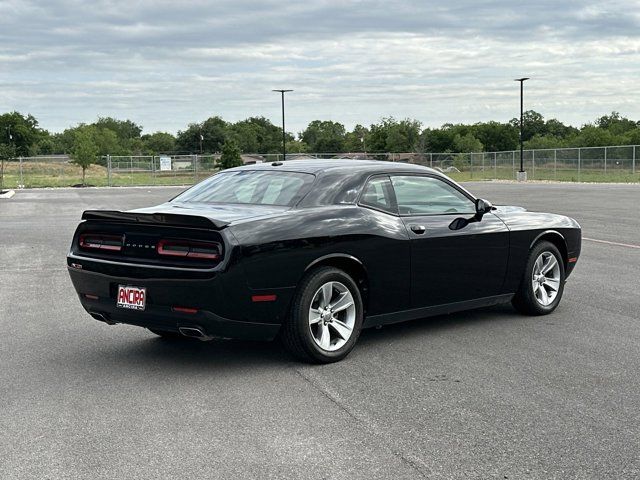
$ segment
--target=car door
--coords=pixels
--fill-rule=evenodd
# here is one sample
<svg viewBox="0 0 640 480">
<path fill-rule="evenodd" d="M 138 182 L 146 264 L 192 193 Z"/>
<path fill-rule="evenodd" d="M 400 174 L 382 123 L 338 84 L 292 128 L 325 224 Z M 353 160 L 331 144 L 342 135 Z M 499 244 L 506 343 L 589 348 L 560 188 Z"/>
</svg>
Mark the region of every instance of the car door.
<svg viewBox="0 0 640 480">
<path fill-rule="evenodd" d="M 506 225 L 497 217 L 489 212 L 481 216 L 476 215 L 474 199 L 453 184 L 438 176 L 407 174 L 390 175 L 399 213 L 406 226 L 411 246 L 411 301 L 413 308 L 433 306 L 487 297 L 500 294 L 506 272 L 509 246 L 509 234 Z M 462 218 L 466 221 L 453 221 Z"/>
</svg>

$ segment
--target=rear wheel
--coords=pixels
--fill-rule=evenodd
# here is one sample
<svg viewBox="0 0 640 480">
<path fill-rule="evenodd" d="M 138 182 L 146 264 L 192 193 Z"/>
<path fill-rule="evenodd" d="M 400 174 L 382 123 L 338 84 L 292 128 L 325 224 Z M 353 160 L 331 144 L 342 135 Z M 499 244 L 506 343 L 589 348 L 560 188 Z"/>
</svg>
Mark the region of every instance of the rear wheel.
<svg viewBox="0 0 640 480">
<path fill-rule="evenodd" d="M 512 303 L 519 312 L 529 315 L 543 315 L 553 312 L 558 305 L 562 297 L 565 280 L 564 264 L 561 255 L 556 246 L 549 242 L 543 241 L 538 243 L 531 249 L 520 287 L 513 299 Z"/>
<path fill-rule="evenodd" d="M 148 330 L 164 339 L 169 340 L 183 340 L 188 338 L 177 332 L 161 330 L 149 328 Z"/>
<path fill-rule="evenodd" d="M 363 307 L 360 292 L 354 280 L 343 271 L 332 267 L 321 267 L 309 273 L 302 281 L 298 289 L 290 314 L 281 331 L 281 338 L 285 346 L 293 355 L 302 360 L 317 363 L 329 363 L 341 360 L 353 349 L 361 330 L 363 319 Z"/>
</svg>

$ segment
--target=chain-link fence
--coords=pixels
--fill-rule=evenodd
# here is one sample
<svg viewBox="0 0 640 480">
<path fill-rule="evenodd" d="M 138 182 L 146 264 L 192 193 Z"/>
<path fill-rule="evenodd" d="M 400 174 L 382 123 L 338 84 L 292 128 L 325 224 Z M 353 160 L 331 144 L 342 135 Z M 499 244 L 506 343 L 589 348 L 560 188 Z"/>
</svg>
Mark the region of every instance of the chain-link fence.
<svg viewBox="0 0 640 480">
<path fill-rule="evenodd" d="M 215 173 L 218 169 L 219 155 L 164 155 L 160 156 L 107 156 L 102 158 L 106 166 L 107 182 L 108 186 L 144 185 L 186 185 L 195 183 Z"/>
<path fill-rule="evenodd" d="M 550 180 L 584 182 L 640 182 L 639 171 L 636 167 L 636 159 L 640 149 L 636 146 L 610 146 L 608 147 L 597 147 L 527 150 L 523 152 L 523 168 L 528 174 L 530 180 Z M 462 154 L 431 154 L 429 164 L 446 171 L 452 171 L 453 175 L 467 179 L 514 179 L 520 167 L 520 151 L 515 151 Z"/>
<path fill-rule="evenodd" d="M 523 165 L 529 179 L 586 182 L 640 182 L 640 165 L 636 165 L 640 151 L 640 146 L 610 146 L 600 147 L 524 150 Z M 218 171 L 219 155 L 112 156 L 107 154 L 85 170 L 86 185 L 103 186 L 154 185 L 190 185 L 207 177 Z M 506 151 L 502 152 L 457 153 L 287 153 L 287 160 L 314 158 L 319 159 L 337 158 L 382 160 L 420 164 L 441 170 L 455 179 L 460 181 L 497 179 L 514 180 L 520 167 L 520 151 Z M 72 163 L 67 155 L 43 157 L 22 157 L 4 162 L 4 186 L 10 188 L 23 188 L 78 185 L 82 183 L 82 168 Z M 247 154 L 241 156 L 244 164 L 282 161 L 282 154 Z"/>
</svg>

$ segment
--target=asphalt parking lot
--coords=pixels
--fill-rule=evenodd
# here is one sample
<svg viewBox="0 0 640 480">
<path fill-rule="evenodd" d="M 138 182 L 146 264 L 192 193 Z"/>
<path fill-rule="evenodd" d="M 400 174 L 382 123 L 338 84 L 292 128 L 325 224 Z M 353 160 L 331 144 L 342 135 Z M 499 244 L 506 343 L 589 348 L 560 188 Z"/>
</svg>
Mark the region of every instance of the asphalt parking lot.
<svg viewBox="0 0 640 480">
<path fill-rule="evenodd" d="M 558 310 L 550 317 L 530 318 L 517 315 L 508 305 L 365 331 L 351 355 L 342 363 L 312 367 L 293 362 L 276 343 L 164 341 L 143 329 L 127 326 L 106 326 L 90 318 L 82 309 L 65 270 L 65 255 L 82 210 L 89 208 L 124 209 L 154 204 L 176 195 L 178 188 L 23 190 L 10 200 L 0 200 L 0 479 L 287 478 L 298 479 L 531 478 L 637 478 L 640 473 L 640 234 L 638 223 L 640 185 L 606 185 L 477 183 L 465 185 L 475 193 L 494 202 L 571 215 L 581 223 L 585 239 L 581 257 Z"/>
</svg>

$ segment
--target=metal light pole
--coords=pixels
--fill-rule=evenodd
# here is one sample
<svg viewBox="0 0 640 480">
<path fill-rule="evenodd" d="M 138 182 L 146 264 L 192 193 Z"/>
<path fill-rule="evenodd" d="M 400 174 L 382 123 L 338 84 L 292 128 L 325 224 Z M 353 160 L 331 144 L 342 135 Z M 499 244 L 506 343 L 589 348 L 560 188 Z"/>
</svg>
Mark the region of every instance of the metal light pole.
<svg viewBox="0 0 640 480">
<path fill-rule="evenodd" d="M 284 96 L 285 92 L 292 92 L 292 89 L 275 89 L 271 91 L 282 93 L 281 94 L 282 114 L 282 139 L 283 157 L 283 161 L 286 160 L 286 144 L 285 121 L 285 107 Z"/>
<path fill-rule="evenodd" d="M 529 77 L 525 77 L 514 80 L 520 82 L 520 130 L 519 134 L 520 146 L 520 169 L 517 175 L 518 181 L 526 181 L 527 178 L 523 163 L 523 83 L 530 78 Z"/>
</svg>

